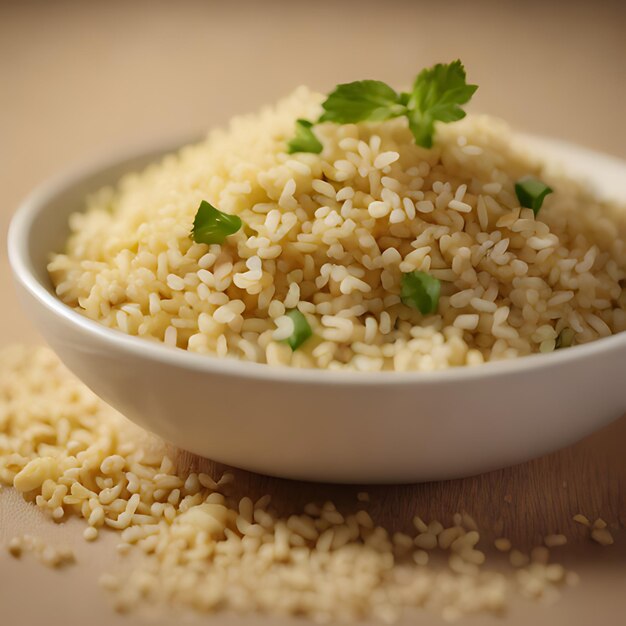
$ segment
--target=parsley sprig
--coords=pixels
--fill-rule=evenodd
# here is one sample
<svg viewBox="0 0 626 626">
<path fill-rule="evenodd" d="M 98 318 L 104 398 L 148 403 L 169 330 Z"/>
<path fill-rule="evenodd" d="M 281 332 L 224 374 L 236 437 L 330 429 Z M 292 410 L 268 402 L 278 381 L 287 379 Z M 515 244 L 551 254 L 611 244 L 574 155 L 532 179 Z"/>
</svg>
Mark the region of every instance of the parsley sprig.
<svg viewBox="0 0 626 626">
<path fill-rule="evenodd" d="M 319 122 L 332 122 L 340 124 L 353 123 L 364 121 L 382 121 L 404 115 L 407 107 L 400 100 L 401 96 L 385 83 L 377 80 L 363 80 L 339 85 L 328 96 L 322 106 L 325 112 L 319 117 Z"/>
<path fill-rule="evenodd" d="M 478 85 L 466 84 L 466 73 L 460 59 L 448 64 L 438 64 L 431 68 L 422 70 L 416 79 L 407 103 L 407 114 L 409 125 L 418 145 L 428 148 L 432 147 L 434 131 L 434 122 L 439 121 L 447 123 L 462 119 L 467 113 L 460 107 L 469 101 L 477 89 Z"/>
<path fill-rule="evenodd" d="M 416 78 L 411 91 L 398 93 L 386 83 L 375 80 L 363 80 L 338 85 L 328 96 L 322 105 L 324 112 L 318 121 L 342 124 L 366 121 L 382 121 L 403 116 L 407 116 L 409 126 L 417 144 L 426 148 L 432 148 L 436 122 L 448 123 L 462 119 L 466 114 L 461 105 L 467 104 L 479 86 L 466 83 L 466 75 L 464 67 L 459 59 L 447 64 L 439 64 L 421 71 Z M 296 138 L 289 143 L 289 151 L 312 152 L 322 151 L 309 149 L 318 145 L 298 142 L 299 135 L 304 131 L 298 126 Z M 314 137 L 311 127 L 305 129 Z"/>
</svg>

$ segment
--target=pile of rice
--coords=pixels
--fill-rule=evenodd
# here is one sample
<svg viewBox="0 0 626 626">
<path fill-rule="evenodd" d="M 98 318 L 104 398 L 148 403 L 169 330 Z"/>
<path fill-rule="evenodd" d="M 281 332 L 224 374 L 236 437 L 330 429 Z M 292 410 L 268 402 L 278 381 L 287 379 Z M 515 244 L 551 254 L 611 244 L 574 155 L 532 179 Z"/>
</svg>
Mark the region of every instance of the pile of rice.
<svg viewBox="0 0 626 626">
<path fill-rule="evenodd" d="M 325 624 L 375 617 L 390 623 L 411 609 L 424 608 L 452 619 L 469 613 L 502 612 L 517 594 L 544 601 L 558 597 L 562 586 L 576 584 L 576 576 L 551 560 L 547 546 L 536 546 L 529 554 L 518 551 L 502 536 L 495 541 L 496 549 L 508 553 L 511 568 L 486 564 L 485 538 L 469 514 L 451 514 L 449 521 L 397 520 L 403 527 L 391 532 L 376 524 L 368 512 L 367 494 L 358 494 L 351 509 L 341 511 L 331 502 L 312 502 L 296 512 L 289 502 L 272 502 L 269 493 L 257 499 L 238 492 L 230 472 L 219 478 L 192 470 L 178 471 L 161 441 L 150 439 L 105 404 L 61 366 L 57 358 L 46 348 L 28 349 L 16 347 L 0 351 L 0 484 L 11 485 L 58 523 L 73 515 L 85 520 L 84 539 L 94 541 L 104 529 L 118 534 L 119 553 L 138 552 L 138 557 L 117 572 L 101 575 L 100 584 L 112 593 L 117 610 L 127 611 L 143 604 L 181 606 L 205 612 L 226 610 L 307 616 Z M 6 548 L 17 559 L 35 550 L 44 564 L 58 568 L 73 561 L 72 550 L 48 545 L 36 537 L 15 537 Z M 613 541 L 604 522 L 593 527 L 606 544 Z M 546 545 L 563 545 L 565 536 L 547 536 Z"/>
<path fill-rule="evenodd" d="M 256 115 L 234 118 L 227 130 L 213 131 L 203 143 L 186 147 L 140 173 L 125 176 L 115 189 L 105 188 L 89 199 L 86 212 L 73 215 L 66 252 L 53 257 L 48 267 L 60 299 L 83 314 L 111 328 L 195 352 L 298 367 L 369 370 L 431 370 L 552 351 L 563 328 L 573 333 L 578 344 L 626 330 L 626 297 L 621 286 L 626 276 L 626 210 L 597 200 L 576 182 L 549 176 L 542 164 L 517 146 L 517 141 L 504 124 L 487 117 L 469 117 L 457 123 L 437 126 L 433 150 L 417 147 L 404 119 L 347 125 L 321 124 L 314 128 L 324 147 L 321 154 L 286 154 L 286 144 L 294 134 L 296 118 L 317 119 L 323 97 L 302 87 L 286 99 Z M 200 201 L 207 200 L 223 212 L 240 215 L 246 226 L 220 246 L 194 243 L 189 234 Z M 400 302 L 401 275 L 418 269 L 443 281 L 437 314 L 426 316 Z M 554 187 L 536 218 L 531 210 L 520 207 L 514 191 L 515 180 L 531 174 Z M 305 315 L 315 335 L 294 352 L 283 340 L 294 330 L 286 311 L 296 308 Z"/>
</svg>

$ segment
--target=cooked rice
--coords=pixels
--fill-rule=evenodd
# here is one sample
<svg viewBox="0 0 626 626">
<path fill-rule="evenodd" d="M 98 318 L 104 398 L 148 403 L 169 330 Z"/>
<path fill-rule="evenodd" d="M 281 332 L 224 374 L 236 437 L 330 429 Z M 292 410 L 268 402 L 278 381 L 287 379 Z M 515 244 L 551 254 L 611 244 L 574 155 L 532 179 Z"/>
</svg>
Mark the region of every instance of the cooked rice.
<svg viewBox="0 0 626 626">
<path fill-rule="evenodd" d="M 426 609 L 451 619 L 467 614 L 502 613 L 516 592 L 544 600 L 559 597 L 562 586 L 576 581 L 559 564 L 549 563 L 546 547 L 512 563 L 519 569 L 514 573 L 487 564 L 476 522 L 468 514 L 454 514 L 448 528 L 437 520 L 426 523 L 416 515 L 413 530 L 392 533 L 375 523 L 363 503 L 353 510 L 339 511 L 332 502 L 307 504 L 301 513 L 286 502 L 271 503 L 270 493 L 255 499 L 228 491 L 234 475 L 226 473 L 218 480 L 204 473 L 178 471 L 161 441 L 148 437 L 97 398 L 62 366 L 50 349 L 14 347 L 0 351 L 0 485 L 12 485 L 57 524 L 74 515 L 85 523 L 84 539 L 91 541 L 107 530 L 117 534 L 120 555 L 134 551 L 138 557 L 114 574 L 101 575 L 99 583 L 113 594 L 116 609 L 127 612 L 143 604 L 181 606 L 208 613 L 222 610 L 305 616 L 324 623 L 347 622 L 362 618 L 391 622 L 416 609 Z M 46 566 L 60 567 L 73 561 L 73 551 L 27 535 L 11 540 L 6 548 L 16 558 L 32 550 Z M 605 523 L 598 519 L 593 540 L 607 545 L 613 542 Z"/>
<path fill-rule="evenodd" d="M 552 351 L 562 329 L 573 329 L 578 344 L 626 330 L 626 299 L 621 284 L 626 276 L 626 210 L 594 198 L 581 184 L 549 175 L 539 160 L 525 152 L 504 124 L 487 117 L 469 117 L 458 123 L 438 126 L 433 150 L 417 147 L 404 119 L 347 125 L 321 124 L 314 128 L 324 146 L 322 154 L 286 154 L 286 143 L 293 134 L 295 118 L 318 118 L 322 97 L 301 87 L 293 95 L 258 114 L 233 119 L 228 130 L 214 130 L 204 142 L 186 148 L 139 173 L 126 175 L 115 189 L 107 187 L 89 198 L 86 211 L 70 217 L 71 233 L 65 254 L 55 254 L 48 267 L 60 298 L 83 314 L 111 328 L 195 352 L 298 367 L 369 370 L 431 370 Z M 201 200 L 207 200 L 224 212 L 239 215 L 247 226 L 218 246 L 194 243 L 188 235 Z M 443 281 L 438 313 L 426 317 L 399 301 L 401 274 L 416 270 L 427 272 Z M 514 190 L 514 181 L 531 173 L 554 187 L 536 219 L 531 209 L 520 208 Z M 283 342 L 291 323 L 284 311 L 296 307 L 305 315 L 315 335 L 294 352 Z"/>
</svg>

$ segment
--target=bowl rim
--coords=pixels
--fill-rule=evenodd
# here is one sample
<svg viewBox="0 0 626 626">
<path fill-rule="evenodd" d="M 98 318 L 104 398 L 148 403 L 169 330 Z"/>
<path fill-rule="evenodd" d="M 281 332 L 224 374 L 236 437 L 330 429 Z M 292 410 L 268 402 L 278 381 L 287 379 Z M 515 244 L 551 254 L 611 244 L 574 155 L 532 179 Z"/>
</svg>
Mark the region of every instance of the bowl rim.
<svg viewBox="0 0 626 626">
<path fill-rule="evenodd" d="M 430 371 L 385 371 L 367 372 L 348 370 L 309 369 L 270 365 L 238 359 L 191 352 L 112 329 L 88 318 L 64 303 L 44 286 L 37 278 L 27 244 L 36 217 L 45 210 L 53 198 L 99 172 L 119 166 L 128 161 L 152 157 L 156 160 L 189 144 L 198 141 L 199 134 L 182 140 L 153 143 L 105 157 L 84 161 L 57 174 L 36 187 L 18 206 L 10 222 L 7 239 L 8 258 L 15 280 L 42 306 L 51 314 L 104 342 L 108 342 L 118 349 L 168 365 L 212 374 L 231 375 L 247 379 L 260 379 L 282 383 L 321 384 L 360 386 L 373 384 L 390 386 L 467 382 L 486 377 L 496 378 L 536 370 L 544 370 L 572 361 L 595 357 L 609 350 L 626 349 L 626 331 L 563 350 L 543 354 L 537 353 L 507 360 L 493 361 L 474 366 L 460 366 Z M 621 169 L 626 176 L 626 161 L 570 142 L 525 133 L 517 135 L 543 146 L 552 145 L 564 152 L 577 153 L 616 170 Z"/>
</svg>

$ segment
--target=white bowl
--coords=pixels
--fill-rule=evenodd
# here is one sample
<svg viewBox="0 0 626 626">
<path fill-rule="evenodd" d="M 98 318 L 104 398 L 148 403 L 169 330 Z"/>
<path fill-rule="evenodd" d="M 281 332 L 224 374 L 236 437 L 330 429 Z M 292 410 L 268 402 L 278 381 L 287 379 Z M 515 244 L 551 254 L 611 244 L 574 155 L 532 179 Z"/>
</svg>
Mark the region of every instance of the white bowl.
<svg viewBox="0 0 626 626">
<path fill-rule="evenodd" d="M 139 169 L 166 151 L 161 150 L 66 174 L 36 191 L 22 203 L 11 224 L 7 249 L 23 306 L 62 361 L 97 394 L 136 423 L 180 447 L 224 463 L 277 476 L 313 480 L 368 483 L 421 481 L 465 476 L 527 460 L 573 442 L 625 413 L 626 391 L 622 373 L 626 360 L 626 333 L 549 354 L 431 373 L 363 373 L 289 369 L 189 353 L 110 330 L 80 315 L 56 298 L 45 267 L 51 252 L 62 250 L 68 232 L 67 217 L 82 207 L 85 194 L 118 179 L 126 171 Z M 530 141 L 574 172 L 584 172 L 599 189 L 626 200 L 621 182 L 626 176 L 626 163 L 569 144 L 537 139 Z"/>
</svg>

